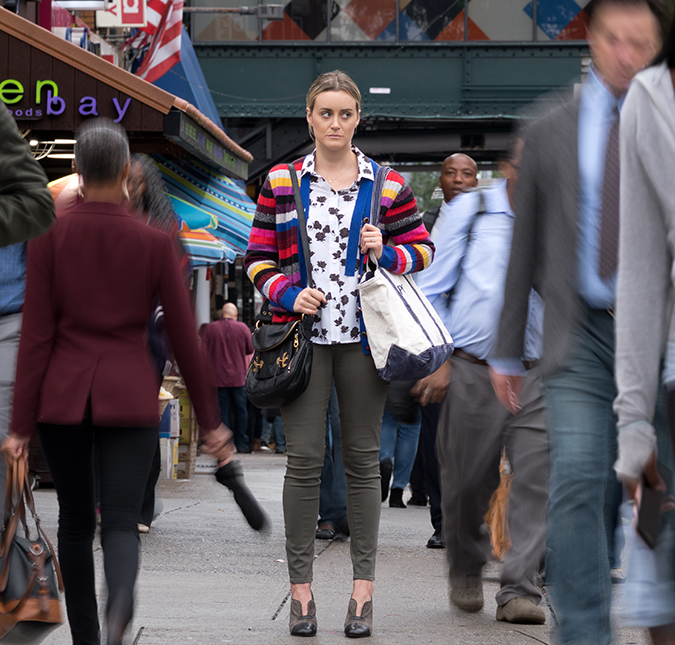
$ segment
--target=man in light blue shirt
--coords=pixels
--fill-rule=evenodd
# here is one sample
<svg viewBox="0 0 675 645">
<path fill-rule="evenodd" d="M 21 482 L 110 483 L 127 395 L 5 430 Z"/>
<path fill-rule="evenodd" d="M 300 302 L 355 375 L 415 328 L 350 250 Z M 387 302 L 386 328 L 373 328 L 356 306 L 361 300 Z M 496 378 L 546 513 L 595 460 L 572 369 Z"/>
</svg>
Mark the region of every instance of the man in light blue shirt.
<svg viewBox="0 0 675 645">
<path fill-rule="evenodd" d="M 546 395 L 550 469 L 546 572 L 547 587 L 561 627 L 555 639 L 564 645 L 609 645 L 612 641 L 611 618 L 611 566 L 619 492 L 612 466 L 616 458 L 616 420 L 611 407 L 617 394 L 614 375 L 614 326 L 613 311 L 618 253 L 620 159 L 619 154 L 620 111 L 632 77 L 654 57 L 659 46 L 662 12 L 652 0 L 593 0 L 587 35 L 594 63 L 578 96 L 530 125 L 526 131 L 516 203 L 517 217 L 493 362 L 495 392 L 510 411 L 518 411 L 522 374 L 521 360 L 530 288 L 535 287 L 546 303 L 542 361 Z"/>
<path fill-rule="evenodd" d="M 422 407 L 421 424 L 418 452 L 420 459 L 425 491 L 428 496 L 430 511 L 430 518 L 434 531 L 426 543 L 427 548 L 444 549 L 445 545 L 442 527 L 443 521 L 442 517 L 440 485 L 436 449 L 437 427 L 441 408 L 439 401 Z M 451 202 L 459 196 L 478 186 L 477 174 L 478 170 L 475 160 L 463 153 L 456 153 L 447 157 L 442 164 L 439 185 L 443 193 L 443 201 L 441 205 L 427 210 L 423 215 L 423 219 L 432 239 L 441 225 L 451 207 Z"/>
<path fill-rule="evenodd" d="M 505 555 L 500 589 L 497 595 L 497 619 L 515 623 L 544 624 L 545 613 L 539 606 L 543 595 L 534 581 L 544 554 L 547 493 L 547 443 L 538 359 L 541 353 L 543 303 L 533 290 L 522 362 L 527 369 L 520 415 L 511 414 L 500 404 L 491 385 L 488 364 L 496 338 L 509 259 L 514 219 L 511 203 L 515 188 L 522 141 L 516 141 L 508 158 L 499 167 L 506 179 L 485 190 L 460 195 L 444 206 L 433 232 L 437 252 L 432 266 L 418 276 L 418 282 L 451 333 L 456 348 L 453 356 L 439 372 L 419 382 L 415 388 L 422 404 L 442 399 L 437 446 L 440 475 L 443 524 L 450 578 L 450 600 L 463 611 L 477 611 L 484 606 L 481 571 L 491 552 L 489 533 L 483 519 L 500 481 L 500 460 L 504 446 L 514 475 L 509 510 L 509 531 L 513 546 Z"/>
</svg>

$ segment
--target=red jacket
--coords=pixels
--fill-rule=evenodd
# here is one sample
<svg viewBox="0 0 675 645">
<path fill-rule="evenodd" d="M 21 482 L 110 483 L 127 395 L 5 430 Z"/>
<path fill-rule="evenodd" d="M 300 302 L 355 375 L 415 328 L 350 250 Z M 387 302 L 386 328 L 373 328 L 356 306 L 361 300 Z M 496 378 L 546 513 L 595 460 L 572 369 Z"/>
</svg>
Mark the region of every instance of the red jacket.
<svg viewBox="0 0 675 645">
<path fill-rule="evenodd" d="M 208 380 L 198 347 L 195 323 L 170 236 L 138 222 L 118 205 L 91 202 L 81 204 L 59 219 L 46 234 L 29 243 L 27 255 L 27 285 L 15 387 L 12 432 L 25 436 L 36 432 L 36 422 L 73 426 L 82 422 L 90 395 L 92 421 L 95 426 L 128 427 L 153 427 L 159 424 L 157 379 L 147 347 L 146 328 L 153 309 L 153 300 L 159 294 L 165 313 L 166 325 L 174 352 L 192 399 L 200 426 L 207 431 L 219 426 L 220 417 L 214 391 Z"/>
</svg>

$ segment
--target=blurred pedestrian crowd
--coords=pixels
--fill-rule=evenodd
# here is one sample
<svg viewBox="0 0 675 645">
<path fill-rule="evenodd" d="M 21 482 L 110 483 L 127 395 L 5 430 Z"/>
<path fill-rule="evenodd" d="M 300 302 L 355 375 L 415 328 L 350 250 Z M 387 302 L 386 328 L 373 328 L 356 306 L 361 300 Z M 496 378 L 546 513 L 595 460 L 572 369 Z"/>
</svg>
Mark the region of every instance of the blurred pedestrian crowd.
<svg viewBox="0 0 675 645">
<path fill-rule="evenodd" d="M 132 613 L 140 528 L 150 530 L 159 468 L 157 388 L 176 360 L 195 404 L 206 452 L 214 453 L 220 468 L 217 480 L 230 486 L 249 519 L 256 502 L 241 486 L 242 470 L 231 461 L 234 454 L 261 451 L 285 455 L 287 467 L 283 493 L 292 636 L 314 637 L 319 631 L 312 585 L 315 540 L 350 539 L 354 579 L 343 629 L 347 637 L 369 637 L 374 631 L 374 584 L 380 507 L 430 506 L 430 538 L 419 546 L 445 550 L 450 603 L 463 612 L 478 612 L 484 605 L 482 570 L 491 556 L 503 560 L 495 619 L 512 623 L 545 624 L 544 597 L 549 601 L 556 641 L 568 645 L 610 645 L 612 584 L 626 584 L 631 623 L 648 629 L 653 644 L 675 644 L 675 196 L 671 188 L 675 157 L 675 24 L 668 28 L 661 0 L 594 0 L 589 6 L 588 40 L 592 60 L 586 78 L 565 97 L 547 97 L 517 124 L 495 180 L 479 183 L 479 167 L 471 155 L 451 153 L 441 166 L 442 204 L 421 214 L 404 176 L 369 159 L 352 141 L 361 117 L 361 93 L 347 73 L 336 71 L 320 75 L 307 93 L 307 122 L 315 147 L 311 154 L 272 168 L 261 190 L 243 266 L 270 310 L 258 325 L 310 321 L 311 374 L 303 390 L 261 410 L 246 400 L 250 375 L 263 366 L 250 360 L 260 349 L 233 302 L 219 302 L 215 318 L 197 334 L 186 291 L 191 269 L 177 239 L 177 224 L 150 158 L 131 157 L 123 128 L 101 120 L 81 129 L 75 150 L 80 189 L 56 216 L 44 174 L 0 103 L 0 433 L 7 462 L 26 456 L 28 441 L 39 432 L 61 505 L 58 543 L 73 643 L 100 643 L 91 554 L 96 508 L 100 513 L 108 593 L 106 627 L 108 643 L 121 643 Z M 374 365 L 358 289 L 374 271 L 411 276 L 454 340 L 451 358 L 423 378 L 385 382 Z M 125 410 L 112 409 L 110 400 L 127 400 Z M 633 533 L 629 555 L 624 550 L 625 532 Z M 266 519 L 259 514 L 250 524 L 261 529 Z M 633 509 L 632 522 L 622 522 L 627 507 Z"/>
</svg>

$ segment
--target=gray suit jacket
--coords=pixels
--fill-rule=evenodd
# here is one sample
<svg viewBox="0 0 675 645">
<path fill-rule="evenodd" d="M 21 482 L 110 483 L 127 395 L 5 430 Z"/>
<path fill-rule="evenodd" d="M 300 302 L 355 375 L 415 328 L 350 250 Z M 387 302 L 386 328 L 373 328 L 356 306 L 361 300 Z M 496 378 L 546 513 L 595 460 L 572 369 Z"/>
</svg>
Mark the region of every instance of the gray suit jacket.
<svg viewBox="0 0 675 645">
<path fill-rule="evenodd" d="M 545 301 L 544 330 L 544 344 L 542 362 L 544 376 L 550 375 L 564 366 L 571 350 L 573 333 L 581 318 L 583 306 L 577 291 L 577 261 L 579 189 L 578 180 L 579 171 L 577 137 L 580 99 L 576 98 L 552 111 L 528 127 L 526 132 L 515 206 L 516 214 L 510 260 L 505 287 L 505 300 L 500 320 L 495 355 L 497 359 L 522 357 L 530 288 L 534 288 Z"/>
</svg>

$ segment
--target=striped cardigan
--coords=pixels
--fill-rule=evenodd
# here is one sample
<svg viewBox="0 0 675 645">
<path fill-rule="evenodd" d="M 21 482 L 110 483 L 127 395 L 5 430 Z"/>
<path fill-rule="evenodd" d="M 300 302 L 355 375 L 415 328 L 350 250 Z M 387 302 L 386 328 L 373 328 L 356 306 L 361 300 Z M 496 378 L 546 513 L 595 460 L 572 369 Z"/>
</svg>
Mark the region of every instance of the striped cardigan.
<svg viewBox="0 0 675 645">
<path fill-rule="evenodd" d="M 270 172 L 259 197 L 244 263 L 248 276 L 262 295 L 271 301 L 274 322 L 282 322 L 298 316 L 292 312 L 295 300 L 303 288 L 304 278 L 300 270 L 298 222 L 290 173 L 287 165 L 276 165 Z M 391 272 L 400 274 L 417 272 L 428 267 L 433 259 L 434 247 L 418 213 L 415 198 L 409 186 L 398 173 L 391 170 L 383 187 L 380 210 L 379 225 L 383 230 L 384 246 L 379 265 Z M 304 157 L 293 162 L 299 181 Z M 386 246 L 388 239 L 396 246 Z"/>
</svg>

